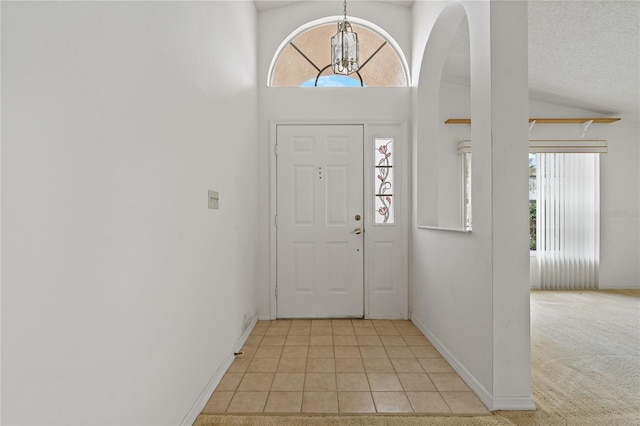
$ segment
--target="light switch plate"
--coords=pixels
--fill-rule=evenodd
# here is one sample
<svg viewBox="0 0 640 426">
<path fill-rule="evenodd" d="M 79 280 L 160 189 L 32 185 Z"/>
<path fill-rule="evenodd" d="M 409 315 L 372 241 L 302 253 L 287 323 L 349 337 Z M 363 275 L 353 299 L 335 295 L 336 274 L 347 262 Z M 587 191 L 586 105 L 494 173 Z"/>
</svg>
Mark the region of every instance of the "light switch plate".
<svg viewBox="0 0 640 426">
<path fill-rule="evenodd" d="M 208 208 L 211 209 L 219 209 L 219 193 L 215 191 L 209 190 L 208 191 Z"/>
</svg>

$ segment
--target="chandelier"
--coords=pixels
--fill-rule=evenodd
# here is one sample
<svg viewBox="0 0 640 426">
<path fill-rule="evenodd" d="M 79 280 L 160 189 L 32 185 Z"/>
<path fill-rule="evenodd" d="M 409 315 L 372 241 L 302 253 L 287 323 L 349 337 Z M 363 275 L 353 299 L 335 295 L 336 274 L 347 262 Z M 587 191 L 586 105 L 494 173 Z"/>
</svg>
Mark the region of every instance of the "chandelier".
<svg viewBox="0 0 640 426">
<path fill-rule="evenodd" d="M 359 50 L 357 33 L 353 32 L 351 25 L 347 19 L 347 11 L 346 0 L 343 0 L 343 7 L 344 19 L 337 24 L 338 31 L 331 39 L 332 54 L 331 62 L 334 74 L 348 75 L 359 70 Z"/>
</svg>

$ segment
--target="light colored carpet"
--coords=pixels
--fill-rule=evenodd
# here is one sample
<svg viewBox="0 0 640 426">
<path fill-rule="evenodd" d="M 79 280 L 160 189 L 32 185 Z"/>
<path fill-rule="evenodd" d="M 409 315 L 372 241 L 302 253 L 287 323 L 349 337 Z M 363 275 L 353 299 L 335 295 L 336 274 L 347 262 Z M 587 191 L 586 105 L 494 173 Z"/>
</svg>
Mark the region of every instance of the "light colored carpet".
<svg viewBox="0 0 640 426">
<path fill-rule="evenodd" d="M 383 415 L 369 416 L 267 416 L 200 415 L 193 426 L 229 425 L 234 426 L 317 426 L 334 425 L 357 426 L 513 426 L 640 426 L 640 290 L 622 291 L 533 291 L 531 295 L 532 379 L 533 393 L 537 406 L 537 411 L 499 411 L 490 416 L 471 417 L 449 416 L 393 416 Z"/>
<path fill-rule="evenodd" d="M 531 296 L 532 343 L 531 341 L 533 395 L 538 408 L 535 412 L 498 412 L 497 415 L 510 420 L 517 426 L 542 425 L 582 425 L 587 426 L 616 425 L 640 425 L 640 291 L 633 290 L 621 291 L 532 291 Z"/>
</svg>

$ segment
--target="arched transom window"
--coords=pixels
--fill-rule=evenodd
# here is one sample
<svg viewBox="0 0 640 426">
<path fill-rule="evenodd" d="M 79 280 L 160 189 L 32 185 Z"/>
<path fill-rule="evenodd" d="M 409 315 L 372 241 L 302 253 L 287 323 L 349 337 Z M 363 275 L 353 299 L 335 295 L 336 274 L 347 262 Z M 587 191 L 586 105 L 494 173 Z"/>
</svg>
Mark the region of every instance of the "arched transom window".
<svg viewBox="0 0 640 426">
<path fill-rule="evenodd" d="M 334 75 L 330 66 L 331 58 L 331 37 L 336 33 L 338 17 L 332 22 L 319 23 L 293 33 L 282 45 L 272 63 L 268 85 L 276 87 L 297 86 L 381 86 L 396 87 L 408 85 L 406 60 L 391 37 L 378 31 L 359 19 L 356 24 L 349 18 L 359 40 L 359 74 L 354 73 L 348 76 Z"/>
</svg>

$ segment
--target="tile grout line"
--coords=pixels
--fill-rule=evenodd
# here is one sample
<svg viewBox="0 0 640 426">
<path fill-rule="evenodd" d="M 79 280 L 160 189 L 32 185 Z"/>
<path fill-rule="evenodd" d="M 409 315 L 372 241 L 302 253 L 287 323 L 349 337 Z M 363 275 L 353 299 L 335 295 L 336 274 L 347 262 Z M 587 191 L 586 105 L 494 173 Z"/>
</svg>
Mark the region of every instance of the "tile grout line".
<svg viewBox="0 0 640 426">
<path fill-rule="evenodd" d="M 413 413 L 416 413 L 416 409 L 413 403 L 409 397 L 405 388 L 405 387 L 400 379 L 398 375 L 398 371 L 391 361 L 392 366 L 395 370 L 397 379 L 400 384 L 404 394 L 408 401 Z M 402 335 L 400 334 L 400 336 L 408 347 L 408 345 L 406 341 Z M 388 356 L 389 354 L 386 346 L 384 346 L 385 350 L 387 353 Z M 400 333 L 400 329 L 398 331 L 396 326 L 396 330 Z"/>
<path fill-rule="evenodd" d="M 269 397 L 274 393 L 273 386 L 278 369 L 283 361 L 284 350 L 287 346 L 286 341 L 295 325 L 293 321 L 289 320 L 287 325 L 275 327 L 273 321 L 270 321 L 270 324 L 264 328 L 264 333 L 259 336 L 253 336 L 257 341 L 255 349 L 250 356 L 247 356 L 246 367 L 239 371 L 240 375 L 238 383 L 235 387 L 229 400 L 222 412 L 228 412 L 231 403 L 237 396 L 240 391 L 239 388 L 243 380 L 247 378 L 251 364 L 255 362 L 258 358 L 256 358 L 257 354 L 260 349 L 271 345 L 263 345 L 269 329 L 282 328 L 286 328 L 285 340 L 281 346 L 275 367 L 267 393 L 267 397 L 263 403 L 261 412 L 265 412 Z M 379 413 L 377 404 L 373 396 L 373 392 L 369 378 L 369 372 L 363 363 L 365 359 L 362 350 L 364 346 L 371 346 L 369 345 L 362 345 L 358 337 L 361 336 L 375 336 L 366 330 L 363 334 L 355 332 L 359 329 L 370 328 L 375 332 L 375 335 L 380 342 L 387 359 L 392 366 L 393 374 L 400 384 L 402 393 L 408 401 L 411 408 L 412 412 L 416 412 L 414 404 L 409 398 L 405 386 L 399 378 L 398 366 L 393 363 L 389 349 L 392 345 L 387 346 L 382 342 L 382 338 L 379 334 L 379 328 L 385 328 L 386 324 L 380 324 L 377 328 L 375 323 L 371 323 L 362 327 L 356 327 L 352 319 L 350 323 L 354 338 L 357 345 L 365 376 L 369 390 L 369 394 L 374 405 L 375 413 Z M 414 336 L 425 338 L 424 335 L 418 335 L 413 333 L 409 326 L 399 328 L 395 322 L 392 321 L 388 323 L 402 339 L 413 356 L 411 359 L 417 360 L 420 365 L 420 369 L 426 376 L 437 392 L 437 393 L 451 412 L 454 412 L 451 406 L 444 397 L 443 392 L 435 384 L 433 380 L 433 375 L 445 374 L 445 372 L 439 373 L 437 372 L 429 373 L 419 361 L 413 347 L 409 343 L 407 336 Z M 329 325 L 331 334 L 331 344 L 333 356 L 333 374 L 336 386 L 335 390 L 336 394 L 336 401 L 338 408 L 338 413 L 342 413 L 339 402 L 338 396 L 338 392 L 337 376 L 338 372 L 336 366 L 336 348 L 333 323 L 330 319 Z M 304 335 L 308 336 L 307 341 L 305 345 L 307 349 L 302 386 L 302 392 L 303 398 L 305 393 L 306 377 L 309 372 L 309 358 L 311 346 L 310 336 L 313 323 L 309 323 L 309 334 L 301 334 L 300 336 Z M 301 406 L 300 411 L 302 411 L 302 405 L 303 401 L 301 401 Z M 363 338 L 365 341 L 373 339 Z M 340 324 L 336 326 L 345 326 L 344 324 Z M 414 338 L 413 343 L 417 343 Z M 420 343 L 416 347 L 422 346 Z M 281 334 L 273 334 L 276 336 Z M 228 370 L 225 374 L 229 374 Z"/>
<path fill-rule="evenodd" d="M 302 398 L 300 408 L 300 412 L 303 413 L 304 404 L 305 396 L 305 392 L 306 382 L 309 364 L 310 346 L 312 345 L 308 345 L 307 347 L 307 351 L 303 376 L 302 393 Z M 310 335 L 311 337 L 311 330 L 313 326 L 313 322 L 311 322 L 310 325 Z M 309 344 L 310 342 L 310 337 L 309 338 Z"/>
<path fill-rule="evenodd" d="M 391 357 L 389 357 L 390 361 L 395 372 L 396 377 L 401 386 L 404 395 L 407 400 L 408 401 L 413 413 L 415 413 L 416 412 L 412 402 L 411 401 L 406 393 L 404 386 L 400 380 L 397 369 L 393 362 L 391 361 Z M 406 340 L 397 326 L 396 329 L 398 332 L 400 336 L 405 342 L 408 346 L 408 344 Z M 389 354 L 385 345 L 385 350 L 387 353 L 388 356 Z"/>
</svg>

